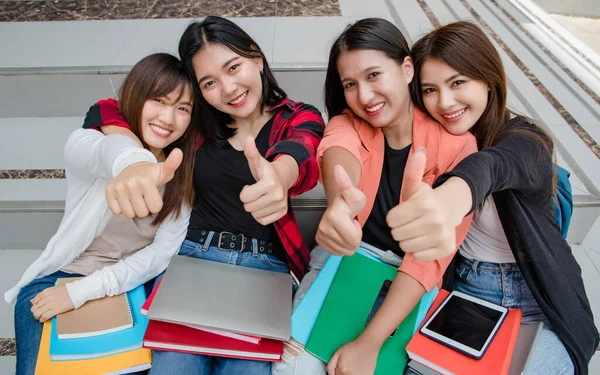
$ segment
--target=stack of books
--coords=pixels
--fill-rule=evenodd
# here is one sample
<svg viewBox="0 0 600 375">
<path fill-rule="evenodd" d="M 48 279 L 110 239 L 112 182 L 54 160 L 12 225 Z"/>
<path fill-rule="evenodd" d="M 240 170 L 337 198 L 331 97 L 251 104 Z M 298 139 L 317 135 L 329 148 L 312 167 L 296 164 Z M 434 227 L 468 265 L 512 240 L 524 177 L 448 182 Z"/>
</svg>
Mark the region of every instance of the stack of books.
<svg viewBox="0 0 600 375">
<path fill-rule="evenodd" d="M 382 285 L 390 285 L 397 274 L 397 268 L 384 263 L 361 248 L 352 256 L 341 257 L 330 256 L 317 277 L 292 315 L 292 338 L 304 345 L 307 351 L 324 362 L 328 362 L 338 348 L 359 336 L 374 313 L 373 309 L 379 306 L 385 297 L 382 293 Z M 399 326 L 395 332 L 383 345 L 377 360 L 376 375 L 402 373 L 407 361 L 405 348 L 425 317 L 438 291 L 437 287 L 424 296 L 418 304 Z"/>
<path fill-rule="evenodd" d="M 519 309 L 509 309 L 508 314 L 481 359 L 471 357 L 425 336 L 419 330 L 405 348 L 411 361 L 407 364 L 416 374 L 429 375 L 437 375 L 441 374 L 454 375 L 486 374 L 493 375 L 508 375 L 511 367 L 511 362 L 519 333 L 522 314 Z M 427 318 L 440 306 L 450 292 L 441 290 L 433 304 Z M 531 346 L 533 340 L 525 337 L 529 335 L 523 335 L 521 350 L 527 345 Z M 516 369 L 510 373 L 519 374 L 525 364 L 524 359 L 520 370 Z M 534 335 L 539 332 L 540 326 L 535 324 Z M 513 367 L 519 367 L 518 363 Z"/>
<path fill-rule="evenodd" d="M 140 314 L 140 309 L 146 298 L 143 286 L 139 287 L 125 294 L 89 301 L 79 308 L 59 315 L 44 323 L 36 370 L 36 374 L 122 374 L 145 370 L 151 368 L 151 351 L 142 348 L 143 336 L 149 320 Z M 76 278 L 66 278 L 57 280 L 58 286 L 78 279 Z"/>
<path fill-rule="evenodd" d="M 142 308 L 143 312 L 150 320 L 144 339 L 143 347 L 151 349 L 264 361 L 279 361 L 283 353 L 283 344 L 290 336 L 290 329 L 292 293 L 292 281 L 290 275 L 255 269 L 233 266 L 225 264 L 180 256 L 175 256 L 171 262 L 163 278 L 158 283 Z"/>
</svg>

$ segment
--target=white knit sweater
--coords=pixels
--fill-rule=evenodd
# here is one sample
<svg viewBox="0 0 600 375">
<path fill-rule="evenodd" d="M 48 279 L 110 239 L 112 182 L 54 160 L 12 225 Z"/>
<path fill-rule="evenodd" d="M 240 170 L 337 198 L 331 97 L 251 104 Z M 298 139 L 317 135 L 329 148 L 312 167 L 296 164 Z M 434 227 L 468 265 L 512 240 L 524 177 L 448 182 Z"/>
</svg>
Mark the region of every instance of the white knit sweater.
<svg viewBox="0 0 600 375">
<path fill-rule="evenodd" d="M 10 303 L 14 301 L 21 289 L 35 279 L 54 273 L 70 263 L 81 254 L 104 229 L 112 216 L 106 201 L 105 192 L 107 184 L 125 168 L 137 162 L 156 162 L 156 158 L 148 151 L 126 136 L 120 135 L 112 135 L 106 136 L 96 130 L 86 129 L 78 129 L 71 134 L 65 146 L 65 157 L 67 181 L 67 194 L 64 215 L 56 234 L 51 238 L 41 256 L 29 266 L 18 283 L 5 293 L 5 300 Z M 171 258 L 178 250 L 186 235 L 191 209 L 186 205 L 178 219 L 170 218 L 161 223 L 151 244 L 113 265 L 105 267 L 80 280 L 67 285 L 68 292 L 76 308 L 93 299 L 120 294 L 128 291 L 149 280 L 165 270 Z"/>
</svg>

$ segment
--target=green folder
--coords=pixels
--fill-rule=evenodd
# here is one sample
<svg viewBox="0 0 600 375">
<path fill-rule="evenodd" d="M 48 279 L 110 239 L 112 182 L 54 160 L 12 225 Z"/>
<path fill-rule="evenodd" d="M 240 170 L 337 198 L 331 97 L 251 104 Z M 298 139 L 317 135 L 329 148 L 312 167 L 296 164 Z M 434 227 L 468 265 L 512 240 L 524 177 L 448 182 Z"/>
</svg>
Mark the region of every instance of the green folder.
<svg viewBox="0 0 600 375">
<path fill-rule="evenodd" d="M 352 257 L 345 256 L 342 260 L 316 322 L 306 345 L 306 350 L 323 361 L 328 362 L 339 347 L 357 338 L 365 328 L 369 313 L 385 280 L 395 280 L 397 269 L 355 253 Z M 402 374 L 407 361 L 407 355 L 405 348 L 414 333 L 417 316 L 420 302 L 400 325 L 394 335 L 386 340 L 379 353 L 375 375 Z"/>
</svg>

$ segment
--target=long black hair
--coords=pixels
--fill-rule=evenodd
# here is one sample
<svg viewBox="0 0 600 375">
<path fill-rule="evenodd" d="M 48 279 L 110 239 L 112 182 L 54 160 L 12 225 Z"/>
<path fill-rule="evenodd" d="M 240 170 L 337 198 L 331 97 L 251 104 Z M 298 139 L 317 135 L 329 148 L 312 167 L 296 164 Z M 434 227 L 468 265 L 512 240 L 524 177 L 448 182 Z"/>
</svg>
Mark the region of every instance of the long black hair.
<svg viewBox="0 0 600 375">
<path fill-rule="evenodd" d="M 344 109 L 349 108 L 344 95 L 344 91 L 337 65 L 338 60 L 342 52 L 346 51 L 363 50 L 374 50 L 383 52 L 390 58 L 394 60 L 399 64 L 403 63 L 405 58 L 410 55 L 410 49 L 406 40 L 400 31 L 395 25 L 388 21 L 380 18 L 366 18 L 348 26 L 338 37 L 331 47 L 325 83 L 325 105 L 329 118 L 341 114 Z M 410 88 L 411 94 L 413 90 L 411 82 Z"/>
<path fill-rule="evenodd" d="M 234 135 L 236 130 L 226 126 L 233 121 L 231 116 L 214 108 L 204 99 L 199 86 L 192 60 L 195 55 L 209 43 L 215 43 L 223 45 L 242 57 L 251 58 L 263 58 L 263 70 L 261 74 L 262 90 L 261 111 L 267 106 L 271 106 L 278 103 L 288 95 L 280 88 L 268 64 L 264 54 L 258 45 L 246 32 L 233 22 L 217 16 L 209 16 L 201 22 L 194 22 L 189 25 L 181 37 L 179 45 L 179 53 L 186 70 L 192 81 L 197 100 L 198 111 L 196 111 L 201 132 L 207 141 L 219 144 L 224 144 L 226 140 Z"/>
</svg>

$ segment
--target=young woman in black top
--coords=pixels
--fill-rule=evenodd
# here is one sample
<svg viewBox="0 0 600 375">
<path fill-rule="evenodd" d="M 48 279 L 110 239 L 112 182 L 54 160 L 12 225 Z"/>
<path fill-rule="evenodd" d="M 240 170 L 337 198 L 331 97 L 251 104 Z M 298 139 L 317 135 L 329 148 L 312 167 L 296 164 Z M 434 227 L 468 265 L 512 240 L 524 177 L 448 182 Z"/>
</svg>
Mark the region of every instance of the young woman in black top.
<svg viewBox="0 0 600 375">
<path fill-rule="evenodd" d="M 193 173 L 194 203 L 186 238 L 180 248 L 179 255 L 241 266 L 291 274 L 301 280 L 310 262 L 310 257 L 289 204 L 290 196 L 300 194 L 314 187 L 318 179 L 318 169 L 315 154 L 323 132 L 323 120 L 318 110 L 309 104 L 291 101 L 277 83 L 263 52 L 253 39 L 232 21 L 219 17 L 210 16 L 187 27 L 180 41 L 179 52 L 194 89 L 200 135 L 197 140 Z M 144 216 L 163 204 L 155 192 L 165 165 L 133 165 L 124 170 L 107 191 L 112 210 L 127 216 Z M 269 362 L 155 350 L 150 374 L 266 375 L 272 373 Z M 101 125 L 115 124 L 114 119 L 102 116 Z M 101 111 L 115 114 L 119 111 Z"/>
<path fill-rule="evenodd" d="M 567 242 L 562 238 L 555 218 L 552 201 L 556 184 L 552 138 L 530 119 L 511 112 L 507 107 L 507 91 L 505 73 L 498 53 L 483 31 L 470 22 L 457 22 L 440 28 L 423 37 L 412 48 L 416 74 L 416 104 L 454 134 L 470 131 L 475 135 L 480 151 L 467 157 L 451 171 L 438 178 L 432 189 L 424 183 L 400 208 L 403 218 L 391 232 L 404 251 L 411 252 L 419 259 L 437 259 L 448 255 L 447 251 L 430 246 L 439 234 L 426 230 L 428 223 L 441 221 L 450 226 L 469 212 L 476 212 L 466 239 L 460 247 L 453 280 L 455 289 L 507 307 L 520 308 L 523 312 L 523 324 L 544 321 L 544 328 L 526 370 L 526 374 L 588 374 L 588 364 L 598 345 L 598 335 L 578 265 Z"/>
</svg>

